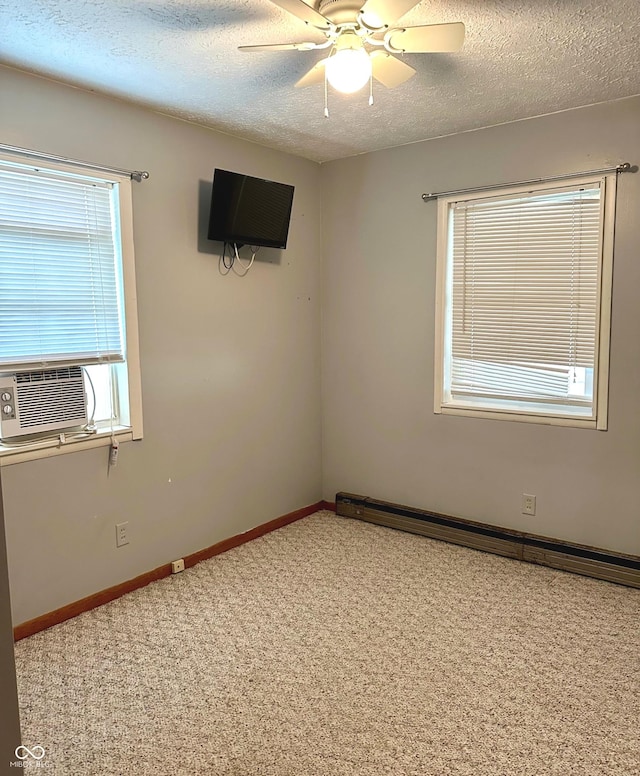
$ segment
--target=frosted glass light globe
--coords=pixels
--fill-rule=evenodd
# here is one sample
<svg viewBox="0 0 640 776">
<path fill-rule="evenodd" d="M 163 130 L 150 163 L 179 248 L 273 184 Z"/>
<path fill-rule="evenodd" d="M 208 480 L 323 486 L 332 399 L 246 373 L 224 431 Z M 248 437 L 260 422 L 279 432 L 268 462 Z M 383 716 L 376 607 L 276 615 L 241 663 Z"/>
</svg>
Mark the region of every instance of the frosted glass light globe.
<svg viewBox="0 0 640 776">
<path fill-rule="evenodd" d="M 348 94 L 356 92 L 364 86 L 371 77 L 372 68 L 370 57 L 363 47 L 358 48 L 343 48 L 338 51 L 326 61 L 326 76 L 329 83 L 338 91 Z"/>
</svg>

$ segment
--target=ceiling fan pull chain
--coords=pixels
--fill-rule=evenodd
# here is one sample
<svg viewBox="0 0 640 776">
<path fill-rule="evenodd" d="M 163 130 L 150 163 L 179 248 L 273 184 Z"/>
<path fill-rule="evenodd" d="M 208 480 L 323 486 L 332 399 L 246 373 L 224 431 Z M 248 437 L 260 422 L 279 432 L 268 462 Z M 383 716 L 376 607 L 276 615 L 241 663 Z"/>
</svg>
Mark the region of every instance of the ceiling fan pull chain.
<svg viewBox="0 0 640 776">
<path fill-rule="evenodd" d="M 371 106 L 374 104 L 373 91 L 373 74 L 371 74 L 370 79 L 370 91 L 368 104 Z"/>
<path fill-rule="evenodd" d="M 328 98 L 328 85 L 326 73 L 326 68 L 325 66 L 324 89 L 324 114 L 325 118 L 329 119 Z"/>
</svg>

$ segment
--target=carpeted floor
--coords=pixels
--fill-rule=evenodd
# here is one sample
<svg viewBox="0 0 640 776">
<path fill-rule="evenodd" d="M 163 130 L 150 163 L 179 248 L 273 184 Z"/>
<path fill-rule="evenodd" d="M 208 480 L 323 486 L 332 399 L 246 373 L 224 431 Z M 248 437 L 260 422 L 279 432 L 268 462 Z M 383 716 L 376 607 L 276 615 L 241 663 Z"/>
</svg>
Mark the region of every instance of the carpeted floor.
<svg viewBox="0 0 640 776">
<path fill-rule="evenodd" d="M 45 747 L 46 774 L 94 776 L 211 774 L 217 776 L 633 776 L 640 774 L 640 591 L 494 556 L 321 512 L 16 644 L 24 744 Z"/>
</svg>

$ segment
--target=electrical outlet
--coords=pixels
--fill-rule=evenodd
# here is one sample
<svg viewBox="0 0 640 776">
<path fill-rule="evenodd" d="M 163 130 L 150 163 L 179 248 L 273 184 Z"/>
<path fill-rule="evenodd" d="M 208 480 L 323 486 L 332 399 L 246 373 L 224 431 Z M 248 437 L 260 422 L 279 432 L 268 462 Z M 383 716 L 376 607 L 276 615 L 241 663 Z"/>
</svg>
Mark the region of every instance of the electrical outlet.
<svg viewBox="0 0 640 776">
<path fill-rule="evenodd" d="M 185 568 L 185 564 L 184 559 L 178 559 L 171 563 L 172 570 L 172 574 L 176 574 L 182 572 Z"/>
<path fill-rule="evenodd" d="M 116 524 L 116 546 L 119 547 L 129 544 L 128 533 L 128 521 L 122 523 Z"/>
<path fill-rule="evenodd" d="M 536 496 L 529 494 L 522 494 L 522 514 L 533 516 L 536 514 Z"/>
</svg>

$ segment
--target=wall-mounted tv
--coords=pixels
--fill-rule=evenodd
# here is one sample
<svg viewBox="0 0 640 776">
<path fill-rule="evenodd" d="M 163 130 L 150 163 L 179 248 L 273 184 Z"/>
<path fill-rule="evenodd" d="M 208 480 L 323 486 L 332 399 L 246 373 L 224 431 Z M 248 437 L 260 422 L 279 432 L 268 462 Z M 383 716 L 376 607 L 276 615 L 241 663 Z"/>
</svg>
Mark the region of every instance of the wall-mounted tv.
<svg viewBox="0 0 640 776">
<path fill-rule="evenodd" d="M 215 168 L 213 183 L 208 235 L 209 239 L 239 245 L 261 246 L 286 249 L 294 190 L 293 186 Z"/>
</svg>

